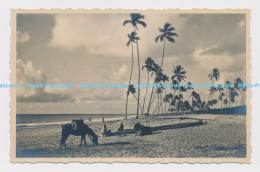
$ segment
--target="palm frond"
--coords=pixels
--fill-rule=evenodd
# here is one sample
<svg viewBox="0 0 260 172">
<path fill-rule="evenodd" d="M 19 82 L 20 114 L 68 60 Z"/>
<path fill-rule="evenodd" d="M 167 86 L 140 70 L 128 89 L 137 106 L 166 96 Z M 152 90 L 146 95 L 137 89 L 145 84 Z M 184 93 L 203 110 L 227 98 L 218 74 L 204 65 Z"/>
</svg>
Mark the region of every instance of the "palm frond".
<svg viewBox="0 0 260 172">
<path fill-rule="evenodd" d="M 166 39 L 170 42 L 175 43 L 175 41 L 172 37 L 168 36 L 166 36 Z"/>
<path fill-rule="evenodd" d="M 155 40 L 155 42 L 158 42 L 159 38 L 160 40 L 161 35 L 158 35 Z"/>
<path fill-rule="evenodd" d="M 168 32 L 173 31 L 176 29 L 174 27 L 170 27 L 170 29 L 169 27 L 167 31 L 170 31 Z"/>
<path fill-rule="evenodd" d="M 171 32 L 167 32 L 167 35 L 172 36 L 179 36 L 175 33 Z"/>
<path fill-rule="evenodd" d="M 159 32 L 165 33 L 164 32 L 166 31 L 164 30 L 160 28 L 159 27 Z"/>
<path fill-rule="evenodd" d="M 130 15 L 132 19 L 138 20 L 143 19 L 144 19 L 144 15 L 142 15 L 139 13 L 131 13 Z"/>
<path fill-rule="evenodd" d="M 138 23 L 144 27 L 148 26 L 147 25 L 145 22 L 141 21 L 138 20 L 137 23 Z"/>
<path fill-rule="evenodd" d="M 129 46 L 131 41 L 129 40 L 127 43 L 127 48 Z"/>
<path fill-rule="evenodd" d="M 163 33 L 160 38 L 160 41 L 163 41 L 164 37 Z"/>
<path fill-rule="evenodd" d="M 129 23 L 133 23 L 132 22 L 131 20 L 125 20 L 123 23 L 124 26 Z"/>
<path fill-rule="evenodd" d="M 165 32 L 171 25 L 170 23 L 165 23 L 164 28 Z"/>
</svg>

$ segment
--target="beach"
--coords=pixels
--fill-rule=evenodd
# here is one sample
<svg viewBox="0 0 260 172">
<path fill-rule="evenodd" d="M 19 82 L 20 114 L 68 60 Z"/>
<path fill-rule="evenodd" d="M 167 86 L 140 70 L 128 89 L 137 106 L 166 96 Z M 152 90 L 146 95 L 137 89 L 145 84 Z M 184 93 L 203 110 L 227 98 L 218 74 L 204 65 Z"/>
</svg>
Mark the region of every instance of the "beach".
<svg viewBox="0 0 260 172">
<path fill-rule="evenodd" d="M 70 136 L 66 142 L 67 148 L 60 149 L 61 128 L 61 124 L 55 124 L 31 126 L 17 127 L 16 132 L 16 157 L 25 157 L 68 158 L 81 158 L 85 157 L 100 158 L 201 158 L 205 157 L 214 158 L 242 158 L 246 157 L 247 146 L 246 143 L 246 116 L 238 115 L 227 115 L 197 114 L 195 115 L 184 115 L 152 116 L 145 118 L 135 119 L 135 118 L 111 121 L 106 121 L 107 129 L 116 132 L 121 122 L 124 124 L 124 129 L 133 129 L 134 124 L 138 122 L 146 126 L 152 127 L 176 124 L 185 123 L 189 123 L 202 120 L 204 125 L 180 128 L 176 129 L 158 130 L 149 135 L 139 136 L 134 133 L 117 135 L 106 137 L 99 137 L 99 146 L 93 146 L 90 139 L 86 136 L 87 147 L 79 147 L 80 141 L 80 136 Z M 103 126 L 103 122 L 93 122 L 90 126 L 85 120 L 85 122 L 97 135 L 101 136 L 101 130 Z"/>
</svg>

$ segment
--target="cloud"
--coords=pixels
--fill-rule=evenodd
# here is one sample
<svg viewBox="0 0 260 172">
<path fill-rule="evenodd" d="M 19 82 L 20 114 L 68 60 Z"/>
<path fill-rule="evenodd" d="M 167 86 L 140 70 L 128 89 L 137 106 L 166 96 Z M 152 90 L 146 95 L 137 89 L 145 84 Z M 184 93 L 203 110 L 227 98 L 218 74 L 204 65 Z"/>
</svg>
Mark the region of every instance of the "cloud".
<svg viewBox="0 0 260 172">
<path fill-rule="evenodd" d="M 20 43 L 24 43 L 30 41 L 31 38 L 28 32 L 17 31 L 17 42 Z"/>
<path fill-rule="evenodd" d="M 200 47 L 205 48 L 212 47 L 206 51 L 202 52 L 205 54 L 228 54 L 233 55 L 244 54 L 246 50 L 246 33 L 244 27 L 240 27 L 241 23 L 245 23 L 245 15 L 243 14 L 195 14 L 191 15 L 186 15 L 185 17 L 186 22 L 184 26 L 184 30 L 182 30 L 180 34 L 185 39 L 186 43 L 190 41 L 190 44 L 181 44 L 191 48 L 195 50 Z"/>
<path fill-rule="evenodd" d="M 53 37 L 49 43 L 49 46 L 59 48 L 66 52 L 77 50 L 78 48 L 83 47 L 87 50 L 87 52 L 93 55 L 98 54 L 107 55 L 114 55 L 124 57 L 129 54 L 124 53 L 127 50 L 126 43 L 127 40 L 122 39 L 122 36 L 127 34 L 123 30 L 122 20 L 118 19 L 119 15 L 109 15 L 101 14 L 75 15 L 77 14 L 67 15 L 62 14 L 60 15 L 56 15 L 55 18 L 56 24 L 52 30 Z"/>
<path fill-rule="evenodd" d="M 20 59 L 17 59 L 16 62 L 16 82 L 20 84 L 24 87 L 17 89 L 16 93 L 18 97 L 19 96 L 28 97 L 36 94 L 37 88 L 27 88 L 28 83 L 38 83 L 43 84 L 46 82 L 46 78 L 43 74 L 42 70 L 36 70 L 33 66 L 32 61 L 25 62 Z"/>
<path fill-rule="evenodd" d="M 43 70 L 36 70 L 33 66 L 32 61 L 25 62 L 20 59 L 17 59 L 16 64 L 16 82 L 20 84 L 22 84 L 22 88 L 17 88 L 16 91 L 17 101 L 20 102 L 59 102 L 68 101 L 71 97 L 70 95 L 58 93 L 49 93 L 45 91 L 45 88 L 28 88 L 28 83 L 35 84 L 45 84 L 46 82 L 46 78 L 42 71 Z"/>
<path fill-rule="evenodd" d="M 113 75 L 116 80 L 120 79 L 127 71 L 127 67 L 125 64 L 121 66 L 118 70 L 119 71 L 113 71 Z"/>
<path fill-rule="evenodd" d="M 71 96 L 67 94 L 60 94 L 50 93 L 42 92 L 39 94 L 37 94 L 27 97 L 18 96 L 17 99 L 17 101 L 22 102 L 40 102 L 44 103 L 49 102 L 66 102 L 70 100 L 71 98 Z"/>
</svg>

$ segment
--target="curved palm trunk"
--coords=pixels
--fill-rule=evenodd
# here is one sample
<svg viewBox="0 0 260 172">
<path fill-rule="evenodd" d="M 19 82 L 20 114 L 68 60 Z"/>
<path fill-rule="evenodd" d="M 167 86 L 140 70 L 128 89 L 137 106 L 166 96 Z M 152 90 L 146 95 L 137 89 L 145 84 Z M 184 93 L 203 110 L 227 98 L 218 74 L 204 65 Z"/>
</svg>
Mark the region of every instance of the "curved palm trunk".
<svg viewBox="0 0 260 172">
<path fill-rule="evenodd" d="M 161 115 L 163 113 L 162 100 L 162 94 L 160 92 L 160 97 L 161 103 L 160 107 L 161 111 Z"/>
<path fill-rule="evenodd" d="M 161 68 L 162 68 L 164 57 L 165 45 L 165 38 L 164 40 L 163 53 L 161 64 Z"/>
<path fill-rule="evenodd" d="M 160 101 L 159 97 L 159 93 L 157 93 L 158 101 L 157 100 L 158 108 L 158 112 L 157 110 L 158 114 L 158 116 L 160 112 L 159 101 Z"/>
<path fill-rule="evenodd" d="M 144 110 L 145 104 L 147 93 L 149 81 L 149 71 L 147 71 L 148 73 L 147 85 L 144 98 L 143 107 L 143 112 Z M 143 116 L 143 113 L 142 114 Z"/>
<path fill-rule="evenodd" d="M 163 64 L 164 59 L 165 47 L 165 38 L 164 41 L 163 52 L 161 64 L 161 69 Z M 166 88 L 164 89 L 165 95 L 166 98 Z M 165 112 L 166 110 L 166 103 L 165 105 Z M 164 83 L 165 85 L 165 82 Z"/>
<path fill-rule="evenodd" d="M 133 55 L 133 45 L 131 42 L 132 50 L 132 63 L 130 75 L 129 82 L 129 84 L 128 87 L 131 83 L 131 81 L 133 69 L 134 60 Z M 126 120 L 127 118 L 127 111 L 128 101 L 129 95 L 127 92 L 126 105 L 125 118 Z"/>
<path fill-rule="evenodd" d="M 143 113 L 143 110 L 141 104 L 139 104 L 140 110 L 141 108 L 141 113 Z M 137 100 L 138 100 L 135 95 L 133 95 L 137 102 Z"/>
<path fill-rule="evenodd" d="M 149 115 L 150 107 L 151 107 L 151 103 L 153 95 L 154 90 L 154 86 L 153 86 L 150 98 L 147 111 L 147 115 Z"/>
<path fill-rule="evenodd" d="M 136 119 L 138 119 L 139 109 L 140 101 L 139 103 L 140 95 L 140 66 L 139 51 L 138 42 L 136 42 L 137 46 L 137 50 L 138 62 L 138 98 L 137 102 L 138 100 L 137 105 L 137 112 Z"/>
<path fill-rule="evenodd" d="M 212 93 L 210 88 L 210 92 L 207 103 L 207 114 L 209 110 L 210 109 L 209 102 L 209 101 Z M 214 77 L 212 80 L 212 86 L 214 82 Z"/>
<path fill-rule="evenodd" d="M 159 108 L 161 108 L 165 102 L 164 102 L 160 105 L 159 106 L 159 107 L 157 105 L 151 114 L 155 114 L 155 113 L 158 109 Z"/>
</svg>

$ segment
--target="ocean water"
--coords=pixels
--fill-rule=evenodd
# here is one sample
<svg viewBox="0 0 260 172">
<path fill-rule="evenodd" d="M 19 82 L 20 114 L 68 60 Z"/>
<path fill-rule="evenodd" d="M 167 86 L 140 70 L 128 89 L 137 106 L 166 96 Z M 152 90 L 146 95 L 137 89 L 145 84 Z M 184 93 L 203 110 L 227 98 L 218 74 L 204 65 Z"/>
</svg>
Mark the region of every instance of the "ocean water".
<svg viewBox="0 0 260 172">
<path fill-rule="evenodd" d="M 102 122 L 102 118 L 104 117 L 104 120 L 107 121 L 111 121 L 123 119 L 125 118 L 125 114 L 17 114 L 16 117 L 16 126 L 19 127 L 40 125 L 44 125 L 59 124 L 70 123 L 71 121 L 72 120 L 83 119 L 85 123 L 89 122 L 90 116 L 93 122 Z M 129 116 L 128 114 L 128 118 L 131 118 L 135 116 L 130 114 Z"/>
</svg>

